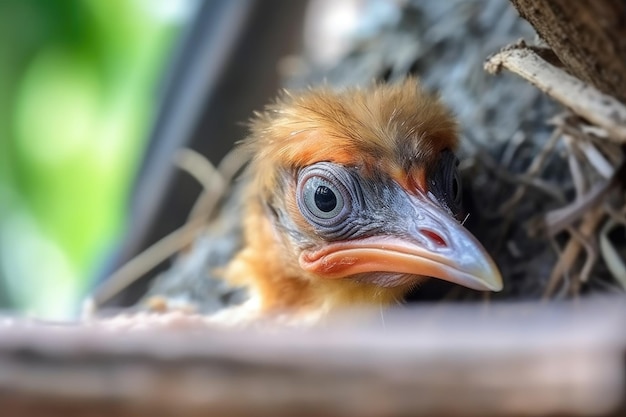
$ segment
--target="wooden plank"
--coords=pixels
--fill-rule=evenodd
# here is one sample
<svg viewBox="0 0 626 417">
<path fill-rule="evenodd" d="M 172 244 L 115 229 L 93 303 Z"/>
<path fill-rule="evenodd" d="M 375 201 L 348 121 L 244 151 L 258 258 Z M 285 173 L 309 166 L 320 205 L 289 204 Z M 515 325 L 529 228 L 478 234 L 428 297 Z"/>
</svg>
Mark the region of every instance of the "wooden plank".
<svg viewBox="0 0 626 417">
<path fill-rule="evenodd" d="M 2 415 L 37 416 L 194 416 L 198 415 L 319 416 L 510 416 L 598 416 L 624 411 L 625 376 L 624 369 L 626 302 L 623 297 L 579 303 L 457 306 L 441 304 L 387 312 L 382 319 L 379 312 L 355 314 L 318 329 L 283 329 L 267 324 L 250 329 L 218 329 L 196 316 L 147 316 L 60 326 L 19 320 L 6 320 L 0 327 L 0 408 Z"/>
</svg>

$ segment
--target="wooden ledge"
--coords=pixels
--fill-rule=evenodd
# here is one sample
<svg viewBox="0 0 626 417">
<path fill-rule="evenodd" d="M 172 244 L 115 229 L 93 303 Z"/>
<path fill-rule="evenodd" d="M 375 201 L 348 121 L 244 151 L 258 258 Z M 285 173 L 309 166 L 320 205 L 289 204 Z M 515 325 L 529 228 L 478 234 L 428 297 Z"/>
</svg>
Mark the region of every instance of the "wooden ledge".
<svg viewBox="0 0 626 417">
<path fill-rule="evenodd" d="M 5 416 L 155 416 L 238 415 L 359 416 L 409 415 L 418 416 L 560 416 L 611 415 L 626 411 L 625 405 L 626 299 L 608 298 L 575 303 L 466 305 L 438 304 L 385 312 L 385 316 L 359 314 L 357 322 L 344 317 L 339 323 L 309 330 L 262 326 L 252 329 L 217 329 L 196 316 L 149 316 L 60 325 L 22 320 L 5 319 L 0 326 L 0 409 Z"/>
</svg>

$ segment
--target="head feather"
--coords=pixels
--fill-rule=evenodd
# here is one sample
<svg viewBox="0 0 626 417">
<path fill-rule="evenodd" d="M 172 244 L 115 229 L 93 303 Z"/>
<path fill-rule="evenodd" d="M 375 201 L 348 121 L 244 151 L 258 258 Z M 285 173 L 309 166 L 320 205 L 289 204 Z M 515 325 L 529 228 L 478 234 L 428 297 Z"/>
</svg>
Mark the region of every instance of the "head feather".
<svg viewBox="0 0 626 417">
<path fill-rule="evenodd" d="M 261 191 L 275 184 L 277 171 L 281 169 L 294 171 L 317 162 L 328 161 L 349 166 L 362 167 L 364 171 L 381 170 L 393 176 L 411 176 L 414 169 L 424 173 L 444 148 L 455 149 L 457 145 L 457 126 L 450 112 L 437 97 L 423 91 L 415 78 L 409 78 L 396 84 L 375 84 L 365 88 L 348 88 L 338 91 L 325 87 L 298 92 L 283 92 L 274 104 L 269 105 L 264 112 L 256 114 L 250 125 L 251 134 L 245 143 L 254 156 L 250 169 Z"/>
</svg>

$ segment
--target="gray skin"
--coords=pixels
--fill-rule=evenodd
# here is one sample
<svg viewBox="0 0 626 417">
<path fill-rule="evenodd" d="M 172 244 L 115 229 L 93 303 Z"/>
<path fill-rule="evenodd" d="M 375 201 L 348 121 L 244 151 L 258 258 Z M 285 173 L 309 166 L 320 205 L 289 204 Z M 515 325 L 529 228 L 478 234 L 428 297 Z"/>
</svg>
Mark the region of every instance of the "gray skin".
<svg viewBox="0 0 626 417">
<path fill-rule="evenodd" d="M 331 242 L 364 239 L 375 236 L 392 236 L 417 245 L 439 254 L 442 258 L 457 251 L 464 253 L 455 243 L 466 244 L 446 238 L 443 244 L 422 231 L 447 230 L 446 226 L 428 210 L 423 210 L 424 205 L 436 207 L 449 217 L 458 218 L 461 214 L 460 196 L 461 191 L 457 169 L 458 161 L 451 151 L 445 150 L 428 180 L 431 191 L 425 201 L 409 193 L 388 176 L 381 172 L 367 178 L 361 175 L 358 167 L 348 167 L 328 162 L 320 162 L 304 168 L 296 173 L 286 170 L 282 171 L 279 194 L 295 189 L 296 199 L 300 212 L 313 228 L 313 233 L 298 228 L 281 201 L 265 201 L 268 214 L 279 234 L 288 238 L 292 247 L 303 250 L 320 248 Z M 373 282 L 380 286 L 387 287 L 415 280 L 412 274 L 386 272 L 357 274 L 353 279 L 364 282 Z M 315 205 L 315 190 L 320 187 L 324 187 L 332 191 L 336 207 L 329 206 L 326 213 Z M 476 250 L 472 247 L 465 249 L 471 253 Z"/>
</svg>

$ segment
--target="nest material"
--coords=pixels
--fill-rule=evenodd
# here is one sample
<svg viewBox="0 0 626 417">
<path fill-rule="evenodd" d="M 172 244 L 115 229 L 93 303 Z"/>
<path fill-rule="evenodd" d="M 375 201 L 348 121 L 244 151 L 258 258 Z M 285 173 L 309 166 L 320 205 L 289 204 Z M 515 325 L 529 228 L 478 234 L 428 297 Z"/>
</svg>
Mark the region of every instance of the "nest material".
<svg viewBox="0 0 626 417">
<path fill-rule="evenodd" d="M 558 68 L 559 61 L 548 49 L 517 43 L 490 58 L 485 68 L 492 73 L 506 67 L 536 85 L 537 89 L 510 75 L 494 77 L 483 70 L 482 61 L 494 51 L 522 36 L 533 38 L 534 32 L 509 4 L 498 0 L 415 1 L 399 6 L 400 13 L 394 21 L 379 22 L 378 29 L 366 36 L 356 34 L 350 52 L 331 69 L 317 67 L 307 55 L 289 59 L 286 85 L 296 88 L 323 82 L 338 86 L 369 83 L 373 80 L 393 81 L 409 74 L 419 75 L 427 89 L 438 90 L 460 120 L 464 142 L 460 151 L 470 217 L 466 224 L 494 257 L 503 274 L 506 289 L 495 297 L 502 299 L 565 298 L 593 292 L 622 292 L 626 290 L 625 241 L 626 210 L 623 180 L 626 176 L 622 146 L 626 139 L 626 112 L 620 103 Z M 229 260 L 241 243 L 236 197 L 232 198 L 232 179 L 243 161 L 234 153 L 217 170 L 188 152 L 179 165 L 200 180 L 207 188 L 190 217 L 190 223 L 158 250 L 142 254 L 113 279 L 104 293 L 115 291 L 116 285 L 132 279 L 173 253 L 184 248 L 170 269 L 159 276 L 147 297 L 150 307 L 158 309 L 190 304 L 205 314 L 244 300 L 246 296 L 227 287 L 211 272 Z M 458 300 L 479 298 L 482 294 L 456 287 L 444 298 Z M 211 204 L 222 200 L 221 211 Z M 572 110 L 565 112 L 555 101 Z M 189 246 L 200 229 L 200 236 Z"/>
<path fill-rule="evenodd" d="M 498 234 L 484 241 L 498 242 L 493 249 L 511 283 L 510 293 L 535 296 L 540 294 L 544 297 L 575 296 L 583 291 L 622 292 L 626 289 L 623 258 L 618 253 L 624 249 L 624 240 L 615 240 L 610 236 L 619 223 L 623 231 L 626 210 L 624 188 L 626 169 L 624 155 L 626 107 L 610 96 L 604 94 L 544 60 L 522 41 L 489 58 L 485 66 L 486 70 L 493 73 L 504 67 L 520 75 L 575 113 L 566 112 L 549 120 L 555 131 L 542 148 L 525 158 L 527 168 L 509 179 L 512 193 L 499 193 L 508 197 L 495 208 L 494 215 L 501 227 Z M 526 265 L 520 268 L 519 261 L 527 251 L 519 248 L 522 243 L 532 247 L 532 241 L 538 242 L 541 247 L 540 257 L 528 257 Z M 509 171 L 517 172 L 510 162 L 517 151 L 518 143 L 512 141 L 500 159 L 499 167 L 510 167 Z M 547 254 L 546 245 L 553 249 L 543 265 L 538 264 L 542 254 Z M 491 202 L 499 201 L 497 192 Z M 483 187 L 482 192 L 489 192 L 488 187 Z M 526 233 L 515 233 L 519 228 Z"/>
</svg>

